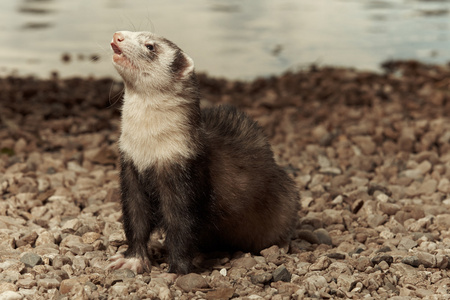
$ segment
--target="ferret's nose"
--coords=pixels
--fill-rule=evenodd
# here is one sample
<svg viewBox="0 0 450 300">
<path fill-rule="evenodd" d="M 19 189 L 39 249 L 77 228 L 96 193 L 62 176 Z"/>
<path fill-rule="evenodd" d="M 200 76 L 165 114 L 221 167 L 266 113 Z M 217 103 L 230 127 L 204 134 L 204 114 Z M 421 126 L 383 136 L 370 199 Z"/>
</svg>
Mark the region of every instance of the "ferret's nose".
<svg viewBox="0 0 450 300">
<path fill-rule="evenodd" d="M 123 34 L 121 32 L 117 32 L 113 35 L 113 39 L 114 43 L 118 43 L 122 42 L 125 38 Z"/>
</svg>

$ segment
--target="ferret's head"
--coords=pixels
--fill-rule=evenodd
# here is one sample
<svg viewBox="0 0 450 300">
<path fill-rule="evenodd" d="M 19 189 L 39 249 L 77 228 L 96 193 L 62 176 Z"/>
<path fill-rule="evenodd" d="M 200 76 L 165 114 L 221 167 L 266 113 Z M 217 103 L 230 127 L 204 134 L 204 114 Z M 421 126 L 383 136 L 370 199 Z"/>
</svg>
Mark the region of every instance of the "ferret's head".
<svg viewBox="0 0 450 300">
<path fill-rule="evenodd" d="M 170 91 L 177 93 L 182 92 L 194 79 L 194 61 L 177 46 L 169 40 L 149 32 L 141 32 L 119 31 L 114 34 L 111 44 L 113 52 L 113 64 L 123 79 L 127 88 L 139 93 L 145 93 Z"/>
</svg>

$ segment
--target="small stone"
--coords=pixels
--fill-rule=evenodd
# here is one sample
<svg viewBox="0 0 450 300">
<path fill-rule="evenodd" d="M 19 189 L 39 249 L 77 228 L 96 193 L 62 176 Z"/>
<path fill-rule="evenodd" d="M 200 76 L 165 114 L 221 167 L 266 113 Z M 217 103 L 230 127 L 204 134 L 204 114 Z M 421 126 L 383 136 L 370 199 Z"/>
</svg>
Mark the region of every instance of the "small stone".
<svg viewBox="0 0 450 300">
<path fill-rule="evenodd" d="M 420 265 L 421 263 L 424 267 L 428 268 L 431 268 L 436 267 L 436 259 L 435 255 L 421 251 L 417 253 L 417 258 Z"/>
<path fill-rule="evenodd" d="M 333 259 L 337 259 L 341 260 L 346 258 L 346 255 L 342 253 L 334 252 L 332 253 L 325 254 L 330 258 Z"/>
<path fill-rule="evenodd" d="M 95 241 L 101 237 L 101 235 L 99 233 L 95 232 L 88 232 L 84 234 L 83 233 L 82 239 L 83 243 L 87 244 L 91 244 L 95 242 Z"/>
<path fill-rule="evenodd" d="M 358 199 L 352 203 L 351 206 L 351 210 L 354 214 L 358 213 L 358 211 L 362 208 L 364 204 L 364 200 L 362 199 Z"/>
<path fill-rule="evenodd" d="M 319 169 L 319 172 L 323 174 L 335 175 L 339 175 L 343 173 L 342 172 L 338 167 L 324 167 Z"/>
<path fill-rule="evenodd" d="M 31 278 L 25 278 L 23 279 L 19 279 L 16 283 L 16 284 L 19 288 L 23 288 L 30 289 L 33 287 L 37 285 L 37 281 Z"/>
<path fill-rule="evenodd" d="M 74 257 L 72 261 L 72 267 L 76 270 L 84 270 L 86 268 L 87 264 L 87 259 L 85 257 L 77 255 L 77 256 Z"/>
<path fill-rule="evenodd" d="M 318 239 L 320 244 L 332 245 L 332 240 L 327 230 L 323 228 L 320 228 L 316 230 L 315 229 L 314 233 Z"/>
<path fill-rule="evenodd" d="M 417 256 L 407 256 L 402 259 L 402 263 L 415 267 L 418 267 L 420 264 L 420 262 Z"/>
<path fill-rule="evenodd" d="M 328 285 L 327 281 L 325 277 L 320 275 L 313 275 L 304 279 L 304 281 L 303 281 L 305 286 L 308 291 L 317 291 L 324 288 L 328 286 Z"/>
<path fill-rule="evenodd" d="M 280 248 L 276 245 L 271 246 L 271 247 L 261 250 L 260 254 L 269 262 L 276 262 L 281 253 L 280 250 Z"/>
<path fill-rule="evenodd" d="M 66 221 L 62 227 L 62 232 L 65 233 L 70 233 L 72 234 L 78 230 L 82 225 L 81 221 L 79 219 L 75 218 L 67 221 Z"/>
<path fill-rule="evenodd" d="M 71 260 L 68 256 L 62 255 L 58 255 L 53 258 L 52 265 L 55 269 L 61 269 L 62 266 L 66 264 L 72 265 L 72 261 Z"/>
<path fill-rule="evenodd" d="M 58 288 L 60 285 L 59 281 L 57 279 L 53 278 L 45 278 L 37 281 L 38 286 L 43 288 L 48 289 Z"/>
<path fill-rule="evenodd" d="M 9 271 L 22 272 L 22 271 L 25 267 L 24 263 L 18 260 L 14 259 L 8 259 L 4 261 L 1 261 L 0 264 L 0 269 L 2 269 L 4 271 Z"/>
<path fill-rule="evenodd" d="M 130 297 L 129 296 L 129 292 L 128 288 L 125 284 L 121 283 L 118 283 L 110 288 L 110 293 L 115 297 L 111 297 L 116 299 L 118 298 L 123 299 Z"/>
<path fill-rule="evenodd" d="M 70 293 L 70 292 L 76 285 L 80 285 L 81 283 L 78 278 L 70 278 L 72 279 L 68 279 L 61 281 L 60 288 L 59 290 L 61 294 L 65 294 Z"/>
<path fill-rule="evenodd" d="M 65 247 L 69 248 L 73 246 L 72 245 L 80 243 L 82 243 L 82 238 L 79 236 L 71 234 L 69 234 L 63 239 L 62 240 L 60 244 L 60 247 Z"/>
<path fill-rule="evenodd" d="M 11 249 L 11 250 L 15 248 L 15 238 L 6 233 L 4 233 L 0 232 L 0 248 L 3 249 Z M 1 220 L 0 223 L 1 225 Z"/>
<path fill-rule="evenodd" d="M 259 274 L 251 275 L 250 279 L 253 284 L 264 284 L 269 282 L 273 277 L 271 273 L 264 272 Z"/>
<path fill-rule="evenodd" d="M 100 149 L 96 155 L 92 158 L 92 161 L 95 163 L 107 165 L 108 164 L 115 164 L 117 160 L 117 154 L 110 149 L 105 147 L 101 149 Z"/>
<path fill-rule="evenodd" d="M 47 231 L 42 231 L 38 236 L 35 242 L 35 245 L 38 246 L 46 244 L 53 244 L 55 243 L 55 239 L 53 234 L 51 232 Z"/>
<path fill-rule="evenodd" d="M 376 144 L 375 144 L 370 136 L 354 136 L 356 137 L 352 137 L 353 142 L 358 145 L 361 148 L 361 152 L 365 155 L 369 155 L 373 154 L 376 150 Z"/>
<path fill-rule="evenodd" d="M 257 264 L 256 260 L 252 257 L 242 257 L 232 261 L 231 264 L 232 267 L 250 269 Z"/>
<path fill-rule="evenodd" d="M 339 224 L 343 224 L 342 211 L 331 209 L 325 209 L 323 212 L 323 221 L 325 225 Z"/>
<path fill-rule="evenodd" d="M 417 242 L 407 237 L 403 237 L 400 241 L 397 247 L 398 250 L 409 250 L 417 246 Z"/>
<path fill-rule="evenodd" d="M 333 277 L 336 278 L 341 274 L 349 274 L 347 275 L 353 274 L 354 270 L 347 262 L 340 262 L 336 261 L 336 262 L 331 263 L 327 270 L 327 273 Z"/>
<path fill-rule="evenodd" d="M 32 232 L 28 234 L 16 241 L 16 246 L 19 247 L 27 245 L 33 245 L 35 242 L 38 236 L 38 235 L 35 231 Z"/>
<path fill-rule="evenodd" d="M 438 191 L 439 191 L 446 194 L 450 193 L 450 180 L 447 178 L 442 178 L 439 182 L 439 183 L 437 187 Z"/>
<path fill-rule="evenodd" d="M 80 166 L 77 162 L 73 161 L 69 161 L 67 164 L 67 170 L 73 171 L 77 173 L 84 173 L 88 172 L 88 170 Z"/>
<path fill-rule="evenodd" d="M 317 261 L 310 266 L 309 270 L 312 271 L 319 271 L 327 269 L 331 263 L 331 261 L 329 257 L 327 256 L 320 256 Z"/>
<path fill-rule="evenodd" d="M 385 202 L 379 202 L 378 205 L 379 209 L 384 213 L 390 216 L 393 215 L 395 215 L 401 208 L 399 205 L 391 203 Z"/>
<path fill-rule="evenodd" d="M 432 165 L 428 160 L 424 160 L 416 167 L 416 171 L 417 170 L 423 175 L 427 173 L 432 169 Z"/>
<path fill-rule="evenodd" d="M 330 161 L 326 156 L 322 155 L 319 154 L 317 157 L 317 161 L 320 167 L 323 168 L 327 168 L 331 166 L 331 162 Z"/>
<path fill-rule="evenodd" d="M 438 183 L 436 180 L 432 179 L 427 179 L 429 180 L 425 180 L 419 188 L 417 192 L 417 194 L 420 194 L 429 195 L 435 192 L 438 185 Z"/>
<path fill-rule="evenodd" d="M 86 253 L 86 252 L 90 252 L 94 250 L 94 249 L 93 245 L 81 243 L 73 243 L 69 249 L 71 252 L 77 255 L 82 255 Z"/>
<path fill-rule="evenodd" d="M 290 272 L 288 271 L 284 265 L 280 265 L 277 269 L 276 268 L 272 274 L 274 283 L 275 282 L 278 281 L 290 282 L 292 276 Z"/>
<path fill-rule="evenodd" d="M 393 257 L 391 255 L 387 255 L 383 254 L 384 255 L 378 255 L 372 258 L 371 261 L 374 265 L 376 265 L 380 263 L 382 261 L 386 262 L 389 266 L 393 261 Z"/>
<path fill-rule="evenodd" d="M 440 214 L 435 217 L 433 221 L 438 227 L 443 229 L 444 230 L 448 230 L 446 229 L 450 228 L 450 214 Z"/>
<path fill-rule="evenodd" d="M 375 228 L 383 224 L 387 221 L 387 217 L 386 215 L 372 214 L 374 215 L 370 215 L 367 217 L 367 221 L 368 225 L 372 228 Z"/>
<path fill-rule="evenodd" d="M 43 264 L 43 262 L 42 258 L 38 255 L 34 253 L 28 252 L 29 253 L 25 253 L 20 259 L 20 261 L 24 263 L 26 267 L 31 267 L 31 268 L 37 265 Z"/>
<path fill-rule="evenodd" d="M 191 274 L 184 275 L 178 278 L 176 282 L 176 285 L 186 292 L 190 292 L 194 290 L 206 288 L 208 287 L 208 284 L 206 280 L 201 275 L 194 273 L 189 273 Z"/>
<path fill-rule="evenodd" d="M 219 288 L 213 291 L 210 291 L 206 293 L 205 298 L 208 300 L 227 300 L 233 297 L 235 289 L 233 288 Z"/>
<path fill-rule="evenodd" d="M 89 287 L 92 291 L 93 289 L 93 291 L 98 289 L 98 287 L 93 283 L 89 281 L 88 280 L 85 284 L 85 286 Z"/>
<path fill-rule="evenodd" d="M 126 243 L 126 239 L 124 231 L 120 230 L 122 231 L 117 231 L 109 235 L 109 244 L 113 246 L 120 246 L 125 244 Z"/>
<path fill-rule="evenodd" d="M 382 270 L 386 270 L 389 269 L 389 264 L 385 261 L 380 261 L 382 262 L 378 263 L 378 265 Z"/>
<path fill-rule="evenodd" d="M 110 274 L 112 275 L 108 277 L 107 284 L 111 286 L 118 282 L 122 282 L 124 279 L 131 278 L 135 278 L 136 275 L 135 274 L 132 270 L 128 269 L 117 269 L 119 270 L 115 270 Z"/>
<path fill-rule="evenodd" d="M 384 246 L 382 247 L 375 252 L 377 253 L 383 253 L 392 251 L 392 249 L 388 246 Z"/>
<path fill-rule="evenodd" d="M 0 293 L 2 293 L 6 291 L 17 291 L 17 286 L 15 284 L 7 282 L 0 281 Z"/>
<path fill-rule="evenodd" d="M 371 266 L 371 263 L 368 257 L 364 256 L 358 257 L 355 263 L 354 266 L 358 271 L 363 272 L 365 271 L 367 267 Z"/>
<path fill-rule="evenodd" d="M 3 291 L 5 292 L 0 292 L 0 299 L 3 300 L 18 300 L 23 299 L 23 297 L 20 293 L 13 291 Z"/>
<path fill-rule="evenodd" d="M 333 199 L 331 203 L 334 205 L 342 204 L 343 202 L 343 196 L 341 195 L 336 196 L 334 199 Z"/>
</svg>

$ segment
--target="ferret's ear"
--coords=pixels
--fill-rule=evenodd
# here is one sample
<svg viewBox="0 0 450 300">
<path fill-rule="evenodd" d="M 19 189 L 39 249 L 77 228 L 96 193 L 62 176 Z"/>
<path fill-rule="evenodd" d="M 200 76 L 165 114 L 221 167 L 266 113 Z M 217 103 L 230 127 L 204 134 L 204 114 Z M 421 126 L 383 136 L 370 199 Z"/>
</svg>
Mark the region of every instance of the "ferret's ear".
<svg viewBox="0 0 450 300">
<path fill-rule="evenodd" d="M 172 64 L 172 69 L 175 74 L 181 79 L 183 79 L 189 77 L 194 71 L 194 63 L 193 59 L 183 52 L 180 51 L 176 57 Z"/>
</svg>

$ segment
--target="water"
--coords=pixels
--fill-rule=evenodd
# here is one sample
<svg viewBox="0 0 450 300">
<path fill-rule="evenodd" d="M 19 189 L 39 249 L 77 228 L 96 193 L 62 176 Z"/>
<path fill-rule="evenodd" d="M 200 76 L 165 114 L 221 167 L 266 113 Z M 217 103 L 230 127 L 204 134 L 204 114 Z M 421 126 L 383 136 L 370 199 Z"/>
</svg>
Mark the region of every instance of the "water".
<svg viewBox="0 0 450 300">
<path fill-rule="evenodd" d="M 434 63 L 446 63 L 450 57 L 450 0 L 271 0 L 192 0 L 188 1 L 158 0 L 2 0 L 0 4 L 0 75 L 15 73 L 21 75 L 31 74 L 45 78 L 56 69 L 64 77 L 76 75 L 117 76 L 110 62 L 111 52 L 109 45 L 113 33 L 118 30 L 150 30 L 165 36 L 175 42 L 194 59 L 197 70 L 207 72 L 212 75 L 236 79 L 251 79 L 258 76 L 266 76 L 305 67 L 311 64 L 342 66 L 370 70 L 379 70 L 380 63 L 388 59 L 414 59 Z"/>
</svg>

